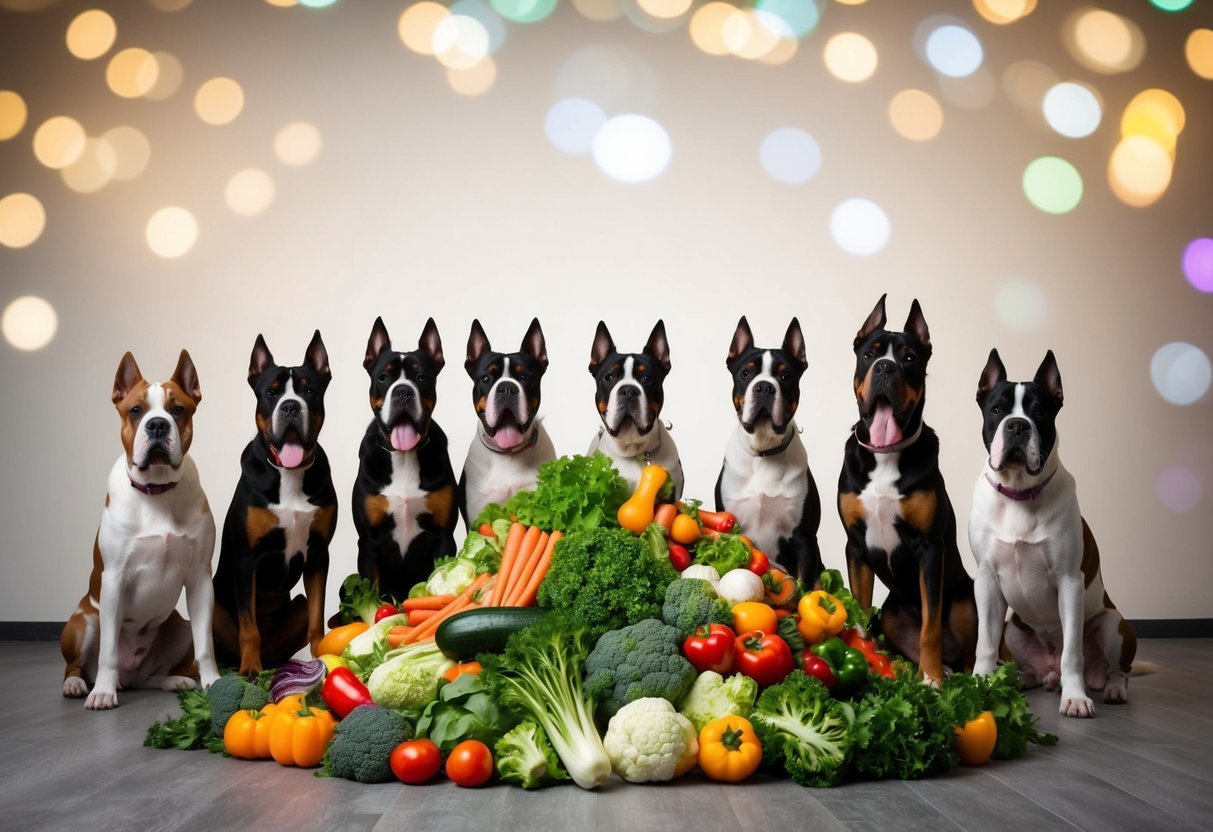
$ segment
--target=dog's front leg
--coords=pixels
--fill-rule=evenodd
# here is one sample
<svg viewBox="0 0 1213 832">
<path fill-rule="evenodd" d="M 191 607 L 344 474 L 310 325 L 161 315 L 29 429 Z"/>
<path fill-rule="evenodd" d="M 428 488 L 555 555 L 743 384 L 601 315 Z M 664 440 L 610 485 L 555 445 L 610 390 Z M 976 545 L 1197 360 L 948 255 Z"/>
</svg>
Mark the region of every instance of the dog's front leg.
<svg viewBox="0 0 1213 832">
<path fill-rule="evenodd" d="M 307 637 L 312 656 L 319 656 L 318 647 L 324 635 L 325 628 L 324 609 L 329 558 L 329 543 L 335 530 L 336 505 L 318 511 L 309 535 L 308 550 L 303 576 L 308 612 Z"/>
<path fill-rule="evenodd" d="M 978 639 L 975 664 L 973 670 L 974 675 L 985 675 L 993 672 L 996 668 L 1005 622 L 1006 613 L 1008 605 L 1002 592 L 994 568 L 987 559 L 979 565 L 975 586 L 975 591 L 978 616 Z"/>
<path fill-rule="evenodd" d="M 1063 637 L 1061 660 L 1061 698 L 1059 712 L 1067 716 L 1088 718 L 1094 716 L 1094 704 L 1085 691 L 1083 677 L 1083 603 L 1084 581 L 1082 573 L 1058 577 L 1058 598 Z"/>
<path fill-rule="evenodd" d="M 237 562 L 235 591 L 240 653 L 240 665 L 239 672 L 247 678 L 254 678 L 261 670 L 261 638 L 256 618 L 256 584 L 259 559 L 249 552 Z"/>
<path fill-rule="evenodd" d="M 190 622 L 195 658 L 198 664 L 201 684 L 204 689 L 218 679 L 219 675 L 215 657 L 213 633 L 214 595 L 212 580 L 208 569 L 200 568 L 187 581 L 185 586 L 187 607 Z"/>
<path fill-rule="evenodd" d="M 84 708 L 94 710 L 112 709 L 118 705 L 117 689 L 119 678 L 119 639 L 123 612 L 122 607 L 123 587 L 126 577 L 120 568 L 105 569 L 101 576 L 100 598 L 98 619 L 99 625 L 99 644 L 98 667 L 95 684 L 85 701 Z"/>
</svg>

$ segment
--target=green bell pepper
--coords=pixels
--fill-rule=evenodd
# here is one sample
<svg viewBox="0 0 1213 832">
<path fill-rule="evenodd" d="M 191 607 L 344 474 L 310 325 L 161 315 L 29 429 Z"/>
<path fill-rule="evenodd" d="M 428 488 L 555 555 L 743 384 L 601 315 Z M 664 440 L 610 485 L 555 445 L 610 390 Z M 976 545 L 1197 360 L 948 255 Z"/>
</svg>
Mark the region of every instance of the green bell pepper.
<svg viewBox="0 0 1213 832">
<path fill-rule="evenodd" d="M 813 646 L 810 651 L 826 662 L 834 673 L 837 680 L 833 693 L 837 696 L 848 696 L 856 692 L 864 683 L 868 674 L 868 665 L 867 658 L 861 650 L 849 647 L 840 637 L 835 636 L 822 643 Z"/>
</svg>

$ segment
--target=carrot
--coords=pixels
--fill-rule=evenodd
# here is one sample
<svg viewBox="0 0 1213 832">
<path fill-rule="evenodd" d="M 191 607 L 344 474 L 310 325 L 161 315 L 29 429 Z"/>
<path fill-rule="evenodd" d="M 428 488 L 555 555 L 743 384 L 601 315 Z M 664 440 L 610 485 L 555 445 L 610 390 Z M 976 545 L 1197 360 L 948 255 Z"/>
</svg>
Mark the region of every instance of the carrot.
<svg viewBox="0 0 1213 832">
<path fill-rule="evenodd" d="M 511 566 L 511 570 L 505 581 L 504 586 L 493 594 L 501 601 L 493 605 L 500 606 L 508 602 L 514 588 L 519 582 L 521 574 L 528 561 L 532 556 L 542 532 L 537 526 L 532 526 L 527 529 L 515 558 Z"/>
<path fill-rule="evenodd" d="M 441 611 L 437 609 L 416 609 L 408 612 L 407 619 L 409 626 L 418 626 L 430 618 L 438 614 Z"/>
<path fill-rule="evenodd" d="M 534 604 L 539 587 L 547 573 L 550 567 L 555 545 L 562 538 L 563 533 L 559 531 L 553 531 L 549 539 L 548 544 L 542 553 L 534 571 L 529 581 L 516 597 L 515 606 L 530 606 Z"/>
<path fill-rule="evenodd" d="M 424 596 L 407 599 L 400 604 L 401 610 L 406 613 L 421 610 L 438 610 L 455 600 L 455 596 L 451 594 L 443 594 L 445 595 Z"/>
<path fill-rule="evenodd" d="M 519 523 L 515 522 L 510 527 L 503 550 L 502 560 L 498 575 L 496 587 L 490 602 L 490 606 L 501 606 L 504 598 L 504 589 L 524 538 L 525 528 Z"/>
<path fill-rule="evenodd" d="M 477 532 L 482 536 L 496 539 L 497 536 L 493 529 L 491 524 L 487 523 L 483 523 L 478 527 Z"/>
<path fill-rule="evenodd" d="M 410 631 L 411 627 L 401 625 L 392 628 L 388 633 L 386 639 L 388 646 L 393 649 L 398 647 L 405 642 L 405 638 Z"/>
<path fill-rule="evenodd" d="M 549 541 L 549 535 L 541 533 L 532 550 L 517 572 L 517 578 L 504 597 L 504 605 L 513 605 L 516 597 L 528 583 L 535 570 L 539 560 Z"/>
<path fill-rule="evenodd" d="M 674 520 L 678 513 L 677 505 L 670 503 L 662 503 L 655 508 L 654 522 L 661 526 L 666 534 L 668 535 Z"/>
<path fill-rule="evenodd" d="M 493 576 L 489 573 L 483 573 L 476 578 L 471 585 L 452 602 L 417 626 L 406 635 L 405 643 L 414 643 L 426 637 L 431 637 L 441 622 L 452 615 L 470 606 L 480 606 L 473 603 L 477 593 L 488 581 Z"/>
</svg>

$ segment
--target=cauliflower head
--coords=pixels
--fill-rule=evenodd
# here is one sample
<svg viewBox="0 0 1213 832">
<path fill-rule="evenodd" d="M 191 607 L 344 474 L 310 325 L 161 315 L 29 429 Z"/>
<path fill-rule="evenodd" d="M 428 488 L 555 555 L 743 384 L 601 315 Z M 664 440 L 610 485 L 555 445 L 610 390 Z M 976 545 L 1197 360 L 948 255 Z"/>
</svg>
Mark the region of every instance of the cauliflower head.
<svg viewBox="0 0 1213 832">
<path fill-rule="evenodd" d="M 614 772 L 627 781 L 635 783 L 671 780 L 687 772 L 696 764 L 699 747 L 697 732 L 690 721 L 676 712 L 670 702 L 661 697 L 649 697 L 636 700 L 622 707 L 611 719 L 603 741 Z"/>
</svg>

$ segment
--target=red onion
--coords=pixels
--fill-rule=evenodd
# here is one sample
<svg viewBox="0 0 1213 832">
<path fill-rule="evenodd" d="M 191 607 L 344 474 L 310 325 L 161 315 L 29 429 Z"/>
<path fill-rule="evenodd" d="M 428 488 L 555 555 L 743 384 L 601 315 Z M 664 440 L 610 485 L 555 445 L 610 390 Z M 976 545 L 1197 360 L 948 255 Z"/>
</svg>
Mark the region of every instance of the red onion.
<svg viewBox="0 0 1213 832">
<path fill-rule="evenodd" d="M 326 664 L 318 659 L 309 661 L 289 660 L 279 667 L 272 678 L 270 694 L 272 702 L 277 703 L 290 694 L 301 693 L 311 690 L 323 681 L 327 672 Z"/>
</svg>

